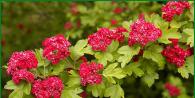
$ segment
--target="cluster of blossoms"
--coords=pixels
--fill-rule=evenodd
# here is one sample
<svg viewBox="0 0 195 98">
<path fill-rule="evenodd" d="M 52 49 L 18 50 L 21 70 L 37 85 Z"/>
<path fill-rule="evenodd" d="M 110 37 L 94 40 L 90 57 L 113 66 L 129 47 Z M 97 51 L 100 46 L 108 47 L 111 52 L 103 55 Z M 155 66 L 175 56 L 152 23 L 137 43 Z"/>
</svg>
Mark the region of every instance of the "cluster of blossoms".
<svg viewBox="0 0 195 98">
<path fill-rule="evenodd" d="M 44 48 L 43 52 L 43 56 L 47 58 L 48 60 L 52 62 L 52 64 L 57 64 L 60 60 L 64 59 L 68 56 L 70 55 L 69 48 L 71 44 L 68 40 L 65 39 L 63 35 L 56 35 L 56 36 L 49 38 L 45 39 L 42 44 Z"/>
<path fill-rule="evenodd" d="M 176 96 L 180 95 L 180 89 L 173 85 L 169 83 L 167 83 L 166 82 L 165 87 L 168 91 L 171 97 L 172 96 Z"/>
<path fill-rule="evenodd" d="M 128 42 L 129 46 L 131 46 L 138 43 L 142 45 L 143 46 L 145 46 L 148 42 L 152 42 L 156 40 L 160 37 L 161 37 L 162 33 L 160 29 L 155 27 L 152 23 L 146 22 L 143 15 L 140 15 L 139 19 L 130 26 L 131 32 L 129 33 L 129 37 Z"/>
<path fill-rule="evenodd" d="M 116 40 L 120 42 L 123 42 L 124 40 L 124 35 L 121 33 L 126 32 L 128 31 L 126 29 L 122 27 L 119 27 L 112 30 L 107 29 L 109 28 L 100 28 L 97 32 L 93 34 L 88 36 L 88 41 L 89 45 L 91 45 L 93 50 L 98 51 L 106 51 L 107 47 L 111 44 L 112 40 Z"/>
<path fill-rule="evenodd" d="M 29 69 L 38 67 L 37 66 L 38 62 L 35 56 L 34 52 L 30 51 L 25 51 L 23 52 L 14 52 L 9 60 L 8 65 L 7 73 L 10 75 L 12 75 L 12 81 L 13 79 L 14 83 L 18 84 L 20 81 L 21 80 L 27 80 L 29 82 L 33 82 L 34 78 L 34 76 L 31 72 L 27 71 Z"/>
<path fill-rule="evenodd" d="M 61 93 L 64 88 L 62 80 L 61 80 L 57 77 L 50 77 L 46 79 L 41 81 L 42 80 L 36 80 L 33 85 L 32 88 L 31 92 L 33 93 L 31 94 L 34 94 L 36 98 L 60 98 L 61 94 Z"/>
<path fill-rule="evenodd" d="M 167 62 L 174 64 L 178 67 L 182 67 L 184 65 L 186 57 L 191 55 L 192 54 L 190 49 L 186 50 L 183 49 L 179 47 L 178 43 L 178 39 L 169 39 L 172 41 L 173 45 L 174 46 L 168 46 L 162 51 L 162 55 L 166 57 Z"/>
<path fill-rule="evenodd" d="M 123 12 L 123 9 L 119 7 L 117 7 L 112 11 L 116 14 L 119 14 Z"/>
<path fill-rule="evenodd" d="M 102 75 L 97 73 L 104 68 L 102 64 L 98 64 L 94 62 L 89 63 L 85 62 L 84 61 L 81 65 L 80 63 L 79 74 L 81 78 L 81 83 L 84 87 L 85 86 L 88 84 L 92 85 L 95 84 L 100 84 L 102 80 Z"/>
<path fill-rule="evenodd" d="M 169 22 L 173 19 L 174 15 L 181 15 L 183 13 L 184 9 L 189 9 L 190 8 L 190 4 L 188 2 L 184 1 L 171 1 L 169 2 L 165 5 L 163 6 L 161 10 L 162 10 L 162 18 L 166 20 L 166 21 L 170 21 Z"/>
<path fill-rule="evenodd" d="M 69 21 L 64 24 L 64 28 L 65 30 L 69 30 L 73 28 L 73 26 L 72 22 Z"/>
</svg>

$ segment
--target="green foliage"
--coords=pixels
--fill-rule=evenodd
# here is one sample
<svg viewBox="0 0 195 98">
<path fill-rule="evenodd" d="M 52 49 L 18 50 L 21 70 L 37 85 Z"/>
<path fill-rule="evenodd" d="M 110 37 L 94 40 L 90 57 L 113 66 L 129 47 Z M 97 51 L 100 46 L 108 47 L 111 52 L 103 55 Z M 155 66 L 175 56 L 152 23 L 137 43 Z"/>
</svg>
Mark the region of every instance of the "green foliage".
<svg viewBox="0 0 195 98">
<path fill-rule="evenodd" d="M 117 52 L 122 55 L 123 56 L 121 56 L 118 58 L 118 62 L 121 62 L 121 66 L 122 68 L 125 67 L 126 64 L 129 63 L 133 56 L 139 53 L 140 48 L 141 47 L 137 46 L 130 47 L 126 45 L 127 46 L 123 46 L 119 48 Z"/>
<path fill-rule="evenodd" d="M 83 90 L 80 88 L 75 88 L 65 87 L 63 91 L 62 92 L 61 98 L 82 98 L 77 94 L 80 94 Z"/>
<path fill-rule="evenodd" d="M 139 69 L 140 63 L 141 62 L 135 62 L 131 63 L 123 68 L 124 72 L 130 76 L 133 74 L 136 74 L 134 75 L 140 77 L 144 75 L 144 71 L 140 68 Z"/>
<path fill-rule="evenodd" d="M 124 98 L 124 92 L 122 88 L 121 89 L 120 85 L 116 84 L 117 85 L 112 85 L 112 86 L 107 88 L 105 91 L 105 96 L 104 94 L 105 97 L 116 98 Z"/>
<path fill-rule="evenodd" d="M 171 28 L 169 29 L 163 29 L 162 31 L 162 35 L 158 40 L 160 43 L 169 44 L 172 42 L 168 40 L 170 39 L 168 38 L 180 39 L 182 37 L 180 33 L 176 31 L 178 30 L 175 28 Z"/>
<path fill-rule="evenodd" d="M 17 85 L 11 80 L 9 81 L 8 81 L 4 88 L 6 89 L 13 90 L 14 90 L 9 96 L 8 98 L 23 98 L 23 95 L 30 95 L 31 89 L 31 84 L 30 83 L 22 82 L 18 85 Z"/>
<path fill-rule="evenodd" d="M 184 66 L 183 66 L 180 68 L 178 68 L 178 72 L 180 73 L 183 78 L 189 78 L 189 74 L 195 75 L 194 74 L 194 56 L 193 55 L 191 56 L 186 58 L 186 62 L 185 62 Z"/>
<path fill-rule="evenodd" d="M 108 77 L 108 80 L 111 80 L 111 83 L 115 83 L 114 78 L 113 80 L 114 77 L 120 79 L 124 78 L 126 75 L 121 68 L 117 67 L 118 65 L 118 63 L 114 63 L 109 65 L 105 68 L 107 69 L 104 69 L 103 73 L 103 77 L 104 75 L 107 79 Z"/>
<path fill-rule="evenodd" d="M 81 85 L 80 84 L 80 76 L 79 76 L 77 72 L 76 74 L 76 72 L 71 70 L 70 73 L 70 75 L 67 83 L 66 83 L 68 87 L 77 86 Z"/>
<path fill-rule="evenodd" d="M 70 51 L 71 53 L 70 57 L 75 61 L 77 60 L 86 53 L 87 54 L 93 54 L 93 51 L 92 51 L 90 46 L 87 46 L 87 42 L 88 44 L 87 40 L 79 40 L 76 44 L 75 46 L 70 47 Z"/>
<path fill-rule="evenodd" d="M 101 98 L 105 97 L 114 98 L 138 98 L 136 97 L 155 98 L 161 96 L 164 98 L 171 98 L 168 91 L 164 87 L 164 83 L 169 82 L 180 88 L 181 94 L 176 98 L 191 98 L 193 95 L 192 77 L 194 74 L 194 56 L 187 57 L 185 60 L 185 64 L 181 68 L 177 68 L 174 66 L 168 66 L 170 65 L 165 59 L 161 53 L 164 48 L 171 44 L 170 38 L 174 38 L 179 39 L 179 43 L 183 47 L 187 49 L 190 45 L 190 49 L 194 47 L 194 31 L 193 27 L 194 21 L 194 11 L 193 2 L 190 2 L 191 6 L 190 10 L 185 10 L 183 15 L 175 16 L 171 22 L 166 22 L 161 15 L 161 8 L 163 4 L 160 2 L 95 2 L 84 2 L 86 3 L 76 2 L 78 13 L 76 14 L 71 13 L 72 7 L 72 3 L 60 3 L 56 2 L 50 3 L 14 3 L 10 4 L 5 2 L 3 4 L 3 16 L 2 34 L 6 43 L 3 47 L 2 53 L 3 55 L 3 63 L 7 62 L 12 52 L 37 48 L 35 50 L 35 54 L 38 61 L 38 67 L 28 70 L 35 75 L 36 79 L 44 79 L 51 76 L 57 76 L 63 81 L 64 87 L 60 98 L 81 98 L 80 93 L 85 92 L 88 94 L 87 98 L 91 98 L 96 97 Z M 150 43 L 143 47 L 139 45 L 129 46 L 128 43 L 129 32 L 131 31 L 130 25 L 137 19 L 140 13 L 144 13 L 146 21 L 152 23 L 162 31 L 162 36 L 156 41 Z M 41 42 L 47 37 L 57 34 L 58 33 L 62 33 L 71 43 L 70 52 L 70 56 L 62 60 L 57 64 L 53 65 L 50 61 L 43 57 L 43 49 L 41 49 Z M 111 29 L 122 26 L 129 31 L 124 33 L 125 39 L 123 43 L 119 43 L 118 41 L 114 41 L 108 46 L 106 51 L 103 52 L 99 51 L 93 51 L 91 47 L 88 43 L 87 36 L 97 31 L 97 28 L 106 27 Z M 104 69 L 98 73 L 102 75 L 102 80 L 101 84 L 82 86 L 80 81 L 82 81 L 78 73 L 81 62 L 83 61 L 79 59 L 83 56 L 86 57 L 89 62 L 96 62 L 104 65 Z M 4 75 L 2 84 L 6 84 L 4 87 L 4 97 L 13 98 L 34 98 L 34 96 L 30 93 L 32 84 L 22 81 L 18 86 L 11 80 L 5 83 L 9 78 Z M 72 22 L 72 29 L 65 29 L 63 25 L 67 22 Z M 114 13 L 115 8 L 122 8 L 122 13 L 118 14 Z M 109 21 L 116 20 L 117 24 L 114 25 Z M 9 96 L 7 90 L 13 90 Z M 143 55 L 139 54 L 140 50 L 143 50 Z M 22 23 L 23 29 L 18 25 Z M 138 56 L 138 61 L 133 60 Z M 7 66 L 3 66 L 4 69 L 7 69 Z M 178 77 L 177 73 L 181 74 Z M 78 25 L 80 21 L 80 27 Z M 142 82 L 145 83 L 143 86 Z"/>
<path fill-rule="evenodd" d="M 87 86 L 87 91 L 91 92 L 94 97 L 99 97 L 97 96 L 102 97 L 103 97 L 105 88 L 105 84 L 104 83 L 100 83 L 102 84 L 92 85 Z"/>
<path fill-rule="evenodd" d="M 183 33 L 187 36 L 186 39 L 187 44 L 191 46 L 189 47 L 193 47 L 194 45 L 194 29 L 187 28 L 183 30 Z"/>
<path fill-rule="evenodd" d="M 163 49 L 163 47 L 159 45 L 152 45 L 144 51 L 143 56 L 144 58 L 151 59 L 158 64 L 159 68 L 162 69 L 163 69 L 165 64 L 165 60 L 161 53 L 161 52 Z"/>
</svg>

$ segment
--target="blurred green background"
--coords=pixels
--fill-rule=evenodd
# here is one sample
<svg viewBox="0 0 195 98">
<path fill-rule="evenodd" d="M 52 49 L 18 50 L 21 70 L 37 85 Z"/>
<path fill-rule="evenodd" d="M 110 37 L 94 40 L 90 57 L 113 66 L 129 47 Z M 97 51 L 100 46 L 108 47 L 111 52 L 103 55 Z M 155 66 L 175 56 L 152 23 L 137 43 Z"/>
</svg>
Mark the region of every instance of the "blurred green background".
<svg viewBox="0 0 195 98">
<path fill-rule="evenodd" d="M 3 47 L 2 52 L 1 50 L 3 56 L 2 61 L 2 65 L 6 65 L 11 55 L 14 51 L 22 51 L 31 49 L 33 50 L 37 48 L 42 48 L 42 42 L 46 37 L 50 37 L 57 34 L 64 34 L 67 38 L 68 36 L 70 41 L 73 45 L 77 40 L 86 38 L 90 34 L 96 32 L 97 28 L 104 27 L 115 28 L 113 27 L 121 26 L 123 21 L 128 21 L 136 18 L 141 13 L 149 14 L 156 13 L 161 15 L 161 7 L 166 2 L 145 2 L 141 1 L 137 2 L 136 1 L 126 2 L 107 2 L 100 2 L 41 2 L 26 2 L 22 3 L 18 2 L 3 2 L 2 7 L 3 5 L 2 24 L 2 38 L 1 43 Z M 130 98 L 161 98 L 161 90 L 156 90 L 161 82 L 164 82 L 168 72 L 163 71 L 159 73 L 166 73 L 159 77 L 161 77 L 157 82 L 156 86 L 152 86 L 150 89 L 146 86 L 141 84 L 139 79 L 132 79 L 126 80 L 127 82 L 123 87 L 126 96 Z M 182 80 L 187 88 L 187 93 L 193 96 L 193 76 L 188 80 Z M 2 81 L 2 85 L 5 85 L 6 81 L 10 80 L 10 77 L 6 75 L 5 69 L 3 69 Z M 3 91 L 3 98 L 7 98 L 9 91 L 5 90 L 2 87 Z"/>
</svg>

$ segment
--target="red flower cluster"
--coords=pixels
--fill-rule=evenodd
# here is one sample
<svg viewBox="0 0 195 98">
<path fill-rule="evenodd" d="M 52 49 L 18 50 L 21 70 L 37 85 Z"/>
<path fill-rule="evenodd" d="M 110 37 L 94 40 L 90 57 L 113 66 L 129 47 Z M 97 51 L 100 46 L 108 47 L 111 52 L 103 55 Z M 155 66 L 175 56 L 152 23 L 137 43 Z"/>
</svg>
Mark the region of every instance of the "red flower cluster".
<svg viewBox="0 0 195 98">
<path fill-rule="evenodd" d="M 162 14 L 163 19 L 165 19 L 165 20 L 170 22 L 173 18 L 175 14 L 176 15 L 181 15 L 183 13 L 184 9 L 189 9 L 190 8 L 190 4 L 188 2 L 184 1 L 170 1 L 165 5 L 163 6 L 161 10 L 162 10 L 163 13 Z"/>
<path fill-rule="evenodd" d="M 118 28 L 111 30 L 110 30 L 107 28 L 100 28 L 96 33 L 89 36 L 88 37 L 88 41 L 89 45 L 91 45 L 93 50 L 98 51 L 106 51 L 106 50 L 109 44 L 110 45 L 113 39 L 114 40 L 119 40 L 117 41 L 122 42 L 124 39 L 124 35 L 121 33 L 126 32 L 128 31 L 126 29 L 122 27 L 118 27 Z"/>
<path fill-rule="evenodd" d="M 112 11 L 116 14 L 119 14 L 123 12 L 123 9 L 119 7 L 116 8 Z"/>
<path fill-rule="evenodd" d="M 75 15 L 79 13 L 77 6 L 77 3 L 71 3 L 70 7 L 71 9 L 70 10 L 73 15 Z"/>
<path fill-rule="evenodd" d="M 83 62 L 80 66 L 79 72 L 81 79 L 81 83 L 84 87 L 85 86 L 88 84 L 92 85 L 96 84 L 100 84 L 102 80 L 102 75 L 98 74 L 98 70 L 99 71 L 103 69 L 103 65 L 101 64 L 96 64 L 95 62 L 91 62 L 90 64 L 86 62 Z"/>
<path fill-rule="evenodd" d="M 87 98 L 87 94 L 86 91 L 83 91 L 83 92 L 79 94 L 81 98 Z"/>
<path fill-rule="evenodd" d="M 12 80 L 17 84 L 19 83 L 21 79 L 27 80 L 29 82 L 33 82 L 34 78 L 34 75 L 30 72 L 27 71 L 27 69 L 36 68 L 38 63 L 37 58 L 36 60 L 35 54 L 31 51 L 25 51 L 23 52 L 14 52 L 9 60 L 8 65 L 7 73 L 10 75 L 12 75 Z"/>
<path fill-rule="evenodd" d="M 55 98 L 60 98 L 61 94 L 62 91 L 64 87 L 63 84 L 62 80 L 61 80 L 57 77 L 50 77 L 46 79 L 41 81 L 42 80 L 36 80 L 33 85 L 32 88 L 31 92 L 33 93 L 31 94 L 34 94 L 36 98 L 52 98 L 50 97 Z"/>
<path fill-rule="evenodd" d="M 69 48 L 69 46 L 72 44 L 67 40 L 65 39 L 63 35 L 56 35 L 56 36 L 49 38 L 45 39 L 43 42 L 44 49 L 43 52 L 43 56 L 45 57 L 53 63 L 51 64 L 57 64 L 60 60 L 65 58 L 70 55 Z"/>
<path fill-rule="evenodd" d="M 186 50 L 183 49 L 179 47 L 178 42 L 178 40 L 177 39 L 173 39 L 171 40 L 173 44 L 173 46 L 168 46 L 162 51 L 162 55 L 166 57 L 167 62 L 174 64 L 178 67 L 182 67 L 185 62 L 185 59 L 186 57 L 191 55 L 192 54 L 190 49 Z"/>
<path fill-rule="evenodd" d="M 173 85 L 169 83 L 167 83 L 166 82 L 165 87 L 169 92 L 170 96 L 176 96 L 180 95 L 180 89 Z"/>
<path fill-rule="evenodd" d="M 152 42 L 158 39 L 162 34 L 161 30 L 160 29 L 155 27 L 152 23 L 148 22 L 146 22 L 143 15 L 140 15 L 139 19 L 130 26 L 131 32 L 129 34 L 129 38 L 128 42 L 129 46 L 131 46 L 137 43 L 142 44 L 140 45 L 145 46 L 148 42 Z"/>
<path fill-rule="evenodd" d="M 17 71 L 13 74 L 12 79 L 13 80 L 15 84 L 19 84 L 21 80 L 25 80 L 29 82 L 29 83 L 33 83 L 34 81 L 34 74 L 33 74 L 25 69 L 22 69 Z"/>
<path fill-rule="evenodd" d="M 64 28 L 65 30 L 69 30 L 72 29 L 73 25 L 71 24 L 73 23 L 69 21 L 64 24 Z"/>
<path fill-rule="evenodd" d="M 111 20 L 110 21 L 111 25 L 116 25 L 118 23 L 117 20 L 113 19 Z"/>
</svg>

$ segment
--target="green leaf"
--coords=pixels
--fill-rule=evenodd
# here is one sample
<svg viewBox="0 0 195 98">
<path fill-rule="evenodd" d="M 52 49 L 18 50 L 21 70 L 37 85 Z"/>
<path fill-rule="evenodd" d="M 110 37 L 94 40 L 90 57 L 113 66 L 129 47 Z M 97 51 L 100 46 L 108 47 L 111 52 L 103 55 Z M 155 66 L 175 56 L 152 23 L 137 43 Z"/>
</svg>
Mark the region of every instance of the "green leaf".
<svg viewBox="0 0 195 98">
<path fill-rule="evenodd" d="M 162 35 L 158 40 L 160 43 L 169 44 L 172 42 L 168 40 L 171 38 L 180 39 L 182 37 L 180 33 L 176 31 L 178 30 L 174 28 L 172 28 L 164 31 L 162 31 Z"/>
<path fill-rule="evenodd" d="M 80 57 L 84 55 L 84 53 L 80 51 L 87 45 L 87 40 L 79 40 L 76 44 L 75 46 L 70 47 L 70 53 L 71 51 L 70 57 L 75 61 L 80 58 Z"/>
<path fill-rule="evenodd" d="M 92 92 L 92 94 L 94 97 L 98 97 L 99 95 L 100 98 L 103 97 L 104 92 L 105 88 L 105 84 L 103 83 L 99 84 L 93 85 L 88 85 L 87 87 L 87 91 L 90 92 Z"/>
<path fill-rule="evenodd" d="M 163 69 L 166 62 L 165 63 L 165 59 L 162 55 L 161 52 L 163 48 L 159 45 L 153 45 L 151 46 L 147 49 L 144 51 L 143 56 L 144 58 L 151 59 L 158 64 L 159 68 L 162 69 Z"/>
<path fill-rule="evenodd" d="M 189 74 L 195 75 L 194 74 L 194 56 L 191 56 L 186 58 L 186 62 L 185 62 L 184 66 L 183 66 L 179 68 L 178 69 L 179 74 L 180 73 L 183 78 L 189 78 Z"/>
<path fill-rule="evenodd" d="M 110 87 L 108 87 L 105 91 L 104 97 L 105 95 L 105 97 L 116 98 L 124 98 L 124 92 L 122 88 L 121 89 L 120 85 L 116 84 L 118 85 L 113 85 Z"/>
<path fill-rule="evenodd" d="M 68 64 L 64 61 L 60 61 L 57 65 L 53 65 L 51 66 L 53 70 L 52 69 L 51 75 L 58 75 L 62 72 L 63 72 L 65 68 Z"/>
<path fill-rule="evenodd" d="M 64 90 L 63 90 L 60 98 L 83 98 L 78 95 L 79 94 L 83 91 L 80 87 L 75 88 L 71 88 L 65 87 Z"/>
<path fill-rule="evenodd" d="M 68 87 L 77 86 L 81 85 L 80 84 L 80 76 L 79 76 L 77 72 L 76 74 L 76 72 L 71 70 L 70 73 L 69 79 L 67 83 L 66 83 Z"/>
<path fill-rule="evenodd" d="M 23 94 L 22 90 L 18 89 L 15 89 L 9 96 L 9 98 L 23 98 Z"/>
<path fill-rule="evenodd" d="M 80 13 L 87 13 L 87 9 L 86 6 L 82 5 L 78 5 L 77 8 Z"/>
<path fill-rule="evenodd" d="M 86 54 L 88 54 L 93 55 L 94 53 L 94 52 L 91 47 L 92 46 L 86 45 L 88 46 L 83 49 L 80 51 Z"/>
<path fill-rule="evenodd" d="M 17 84 L 16 86 L 15 83 L 11 80 L 9 81 L 8 81 L 4 87 L 6 89 L 12 90 L 17 88 Z"/>
<path fill-rule="evenodd" d="M 77 60 L 86 53 L 87 54 L 93 54 L 93 52 L 91 48 L 92 47 L 87 46 L 87 42 L 88 44 L 87 40 L 79 40 L 76 44 L 75 46 L 70 47 L 70 52 L 71 52 L 70 56 L 75 62 Z"/>
<path fill-rule="evenodd" d="M 35 55 L 38 61 L 38 67 L 43 66 L 48 66 L 50 63 L 48 60 L 43 57 L 43 49 L 35 49 Z"/>
<path fill-rule="evenodd" d="M 179 74 L 180 73 L 183 78 L 189 78 L 188 70 L 183 67 L 179 68 L 178 69 Z"/>
<path fill-rule="evenodd" d="M 79 51 L 83 49 L 87 44 L 88 43 L 87 40 L 79 40 L 74 47 L 76 49 Z"/>
<path fill-rule="evenodd" d="M 27 95 L 29 95 L 31 91 L 31 84 L 29 83 L 25 83 L 22 90 L 23 90 L 23 92 Z"/>
<path fill-rule="evenodd" d="M 112 42 L 108 47 L 106 52 L 111 52 L 109 53 L 116 51 L 118 49 L 119 43 L 118 41 L 112 41 Z"/>
<path fill-rule="evenodd" d="M 129 31 L 130 31 L 129 25 L 130 26 L 132 24 L 132 20 L 128 21 L 124 21 L 122 24 L 123 27 Z"/>
<path fill-rule="evenodd" d="M 123 46 L 119 48 L 117 52 L 120 54 L 121 54 L 123 55 L 119 57 L 118 62 L 121 62 L 121 67 L 123 68 L 129 61 L 130 63 L 130 61 L 134 55 L 137 55 L 139 53 L 140 47 L 136 46 L 130 47 L 127 45 L 125 46 Z"/>
<path fill-rule="evenodd" d="M 170 27 L 173 28 L 180 28 L 182 24 L 179 22 L 174 21 L 176 20 L 172 20 L 170 24 Z"/>
<path fill-rule="evenodd" d="M 144 82 L 149 86 L 147 87 L 151 87 L 154 83 L 156 78 L 157 80 L 159 77 L 160 76 L 156 73 L 152 73 L 154 74 L 148 74 L 143 77 Z"/>
<path fill-rule="evenodd" d="M 113 59 L 113 57 L 111 53 L 107 52 L 99 52 L 95 53 L 95 55 L 96 59 L 97 58 L 99 63 L 104 64 L 102 65 L 106 66 L 108 61 L 112 61 Z"/>
<path fill-rule="evenodd" d="M 135 62 L 131 63 L 123 68 L 123 71 L 130 76 L 134 73 L 136 76 L 140 77 L 144 75 L 144 71 L 140 68 L 139 69 L 140 63 L 138 62 Z"/>
<path fill-rule="evenodd" d="M 114 63 L 109 65 L 108 66 L 103 72 L 103 76 L 108 77 L 115 77 L 119 79 L 121 79 L 125 77 L 126 76 L 125 73 L 124 74 L 122 69 L 117 67 L 118 65 L 118 63 Z"/>
<path fill-rule="evenodd" d="M 187 28 L 183 30 L 184 34 L 186 34 L 188 36 L 186 40 L 187 44 L 191 46 L 189 47 L 193 47 L 194 45 L 194 29 L 191 29 Z"/>
</svg>

